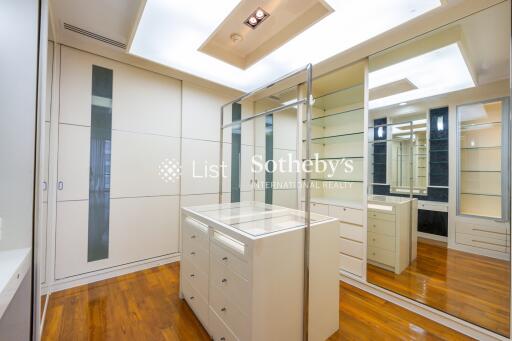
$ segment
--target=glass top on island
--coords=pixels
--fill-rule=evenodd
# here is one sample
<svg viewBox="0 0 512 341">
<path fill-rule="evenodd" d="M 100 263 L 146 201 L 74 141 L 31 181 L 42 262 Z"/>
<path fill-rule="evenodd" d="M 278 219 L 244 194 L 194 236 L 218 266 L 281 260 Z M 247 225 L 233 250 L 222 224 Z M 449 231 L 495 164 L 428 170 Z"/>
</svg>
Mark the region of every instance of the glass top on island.
<svg viewBox="0 0 512 341">
<path fill-rule="evenodd" d="M 226 225 L 255 237 L 260 237 L 265 235 L 290 229 L 302 228 L 306 226 L 305 216 L 306 212 L 278 206 L 266 204 L 259 202 L 241 202 L 239 203 L 231 203 L 189 207 L 187 209 L 206 218 Z M 329 217 L 311 213 L 310 219 L 312 224 L 333 219 Z"/>
</svg>

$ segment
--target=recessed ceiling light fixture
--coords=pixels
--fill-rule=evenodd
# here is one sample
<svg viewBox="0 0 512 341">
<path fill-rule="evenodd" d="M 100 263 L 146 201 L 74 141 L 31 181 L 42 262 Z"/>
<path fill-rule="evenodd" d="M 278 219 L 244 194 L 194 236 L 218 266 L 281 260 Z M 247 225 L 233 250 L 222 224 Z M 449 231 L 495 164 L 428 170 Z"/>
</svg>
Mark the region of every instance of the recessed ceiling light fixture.
<svg viewBox="0 0 512 341">
<path fill-rule="evenodd" d="M 261 8 L 257 8 L 244 22 L 245 24 L 253 29 L 255 29 L 265 20 L 270 16 L 270 14 Z"/>
</svg>

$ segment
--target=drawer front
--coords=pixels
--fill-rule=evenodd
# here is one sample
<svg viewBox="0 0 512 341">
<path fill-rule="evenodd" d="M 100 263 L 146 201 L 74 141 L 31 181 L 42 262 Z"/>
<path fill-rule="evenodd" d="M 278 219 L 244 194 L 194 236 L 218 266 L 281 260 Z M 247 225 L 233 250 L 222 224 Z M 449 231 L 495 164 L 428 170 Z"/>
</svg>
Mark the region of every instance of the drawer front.
<svg viewBox="0 0 512 341">
<path fill-rule="evenodd" d="M 360 259 L 349 256 L 348 255 L 340 254 L 340 268 L 344 271 L 351 273 L 358 276 L 362 276 L 363 272 L 363 261 Z"/>
<path fill-rule="evenodd" d="M 210 307 L 209 312 L 209 329 L 210 335 L 214 341 L 239 341 L 233 333 L 217 315 Z"/>
<path fill-rule="evenodd" d="M 250 325 L 247 316 L 243 313 L 233 304 L 231 299 L 229 299 L 216 289 L 212 287 L 210 301 L 211 308 L 216 313 L 229 329 L 233 331 L 234 335 L 241 340 L 248 340 L 250 333 Z"/>
<path fill-rule="evenodd" d="M 200 296 L 187 279 L 182 279 L 182 289 L 184 297 L 186 301 L 205 328 L 208 328 L 209 316 L 208 309 L 208 305 L 206 301 Z"/>
<path fill-rule="evenodd" d="M 230 252 L 224 248 L 219 246 L 212 242 L 211 247 L 211 261 L 215 260 L 221 264 L 225 264 L 226 267 L 237 274 L 246 279 L 249 279 L 249 267 L 248 263 L 244 261 Z"/>
<path fill-rule="evenodd" d="M 251 294 L 249 290 L 249 285 L 248 281 L 229 269 L 225 263 L 221 263 L 216 260 L 211 260 L 211 272 L 210 274 L 211 278 L 210 285 L 216 290 L 217 290 L 226 297 L 232 298 L 232 300 L 239 309 L 246 314 L 249 314 L 250 304 L 250 300 Z"/>
<path fill-rule="evenodd" d="M 208 249 L 205 249 L 199 244 L 187 239 L 183 241 L 182 259 L 189 261 L 195 265 L 197 269 L 205 273 L 209 273 L 209 253 Z"/>
<path fill-rule="evenodd" d="M 340 237 L 340 253 L 361 259 L 363 258 L 363 243 L 354 241 L 343 238 Z"/>
<path fill-rule="evenodd" d="M 368 218 L 371 219 L 383 220 L 393 222 L 395 221 L 395 214 L 391 213 L 385 213 L 378 211 L 373 211 L 369 210 L 368 213 Z"/>
<path fill-rule="evenodd" d="M 184 221 L 182 225 L 182 235 L 183 245 L 189 243 L 189 245 L 196 245 L 203 248 L 208 249 L 209 240 L 208 229 L 202 231 L 203 225 L 199 225 L 200 223 L 196 221 L 191 218 L 187 217 Z"/>
<path fill-rule="evenodd" d="M 387 235 L 370 232 L 368 234 L 368 245 L 371 247 L 375 247 L 393 252 L 395 251 L 396 247 L 395 241 L 395 237 L 389 236 Z"/>
<path fill-rule="evenodd" d="M 329 208 L 329 216 L 335 217 L 344 222 L 359 225 L 363 225 L 363 211 L 355 209 L 349 208 L 330 205 Z"/>
<path fill-rule="evenodd" d="M 181 274 L 182 278 L 187 279 L 194 288 L 203 298 L 208 299 L 208 277 L 207 272 L 203 272 L 198 270 L 191 262 L 185 260 L 182 261 L 180 266 L 182 267 Z"/>
<path fill-rule="evenodd" d="M 496 251 L 503 252 L 508 252 L 508 243 L 507 239 L 503 238 L 501 239 L 497 239 L 485 237 L 462 233 L 456 233 L 456 239 L 457 243 L 463 244 L 475 247 Z"/>
<path fill-rule="evenodd" d="M 340 237 L 352 240 L 354 241 L 363 242 L 363 230 L 362 226 L 354 225 L 340 222 L 339 224 L 340 228 Z"/>
<path fill-rule="evenodd" d="M 433 211 L 442 212 L 448 212 L 448 205 L 446 204 L 439 204 L 423 203 L 419 203 L 418 205 L 418 209 Z"/>
<path fill-rule="evenodd" d="M 390 251 L 374 247 L 369 247 L 368 252 L 368 259 L 388 266 L 393 267 L 395 266 L 395 253 Z"/>
<path fill-rule="evenodd" d="M 390 221 L 375 219 L 368 219 L 368 232 L 381 234 L 393 237 L 396 235 L 395 223 L 394 221 Z"/>
<path fill-rule="evenodd" d="M 509 233 L 507 226 L 504 224 L 490 226 L 486 225 L 466 223 L 462 221 L 458 221 L 456 224 L 456 229 L 457 233 L 462 233 L 471 234 L 477 236 L 485 237 L 490 238 L 507 240 Z"/>
<path fill-rule="evenodd" d="M 324 204 L 312 203 L 311 204 L 311 212 L 323 215 L 329 215 L 329 206 Z"/>
</svg>

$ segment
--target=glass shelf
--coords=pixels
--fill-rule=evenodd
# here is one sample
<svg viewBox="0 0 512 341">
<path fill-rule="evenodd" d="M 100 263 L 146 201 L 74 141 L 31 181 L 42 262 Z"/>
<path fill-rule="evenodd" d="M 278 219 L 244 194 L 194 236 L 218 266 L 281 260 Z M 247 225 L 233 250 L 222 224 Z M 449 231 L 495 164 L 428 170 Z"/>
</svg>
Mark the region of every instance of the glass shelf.
<svg viewBox="0 0 512 341">
<path fill-rule="evenodd" d="M 489 194 L 483 193 L 476 193 L 464 192 L 459 193 L 462 195 L 467 195 L 482 196 L 499 197 L 501 197 L 501 194 L 493 194 L 487 193 Z"/>
<path fill-rule="evenodd" d="M 343 120 L 346 120 L 346 114 L 354 113 L 358 113 L 359 112 L 362 116 L 364 112 L 362 108 L 356 108 L 356 109 L 345 111 L 339 112 L 332 114 L 314 118 L 313 117 L 311 121 L 312 125 L 326 127 L 324 126 L 340 125 L 344 123 Z M 305 119 L 302 123 L 306 123 Z"/>
<path fill-rule="evenodd" d="M 477 170 L 461 170 L 461 172 L 478 173 L 501 173 L 501 170 L 481 170 L 483 171 Z"/>
<path fill-rule="evenodd" d="M 343 102 L 342 100 L 347 98 L 360 98 L 362 103 L 364 96 L 364 83 L 358 83 L 358 84 L 345 88 L 340 89 L 314 98 L 314 102 L 313 107 L 323 110 L 328 110 L 328 108 L 334 108 L 338 104 Z"/>
<path fill-rule="evenodd" d="M 332 144 L 339 143 L 346 139 L 347 137 L 361 135 L 365 133 L 363 132 L 354 132 L 356 133 L 352 133 L 337 135 L 322 137 L 313 138 L 311 139 L 311 143 L 318 144 Z M 307 140 L 303 140 L 304 143 Z"/>
<path fill-rule="evenodd" d="M 460 129 L 462 130 L 470 128 L 482 126 L 497 125 L 501 125 L 501 122 L 497 121 L 495 122 L 486 122 L 470 124 L 462 124 L 460 125 Z"/>
<path fill-rule="evenodd" d="M 473 150 L 490 149 L 501 149 L 501 146 L 484 146 L 480 147 L 465 147 L 459 148 L 462 150 Z"/>
<path fill-rule="evenodd" d="M 340 182 L 357 183 L 363 183 L 363 181 L 361 180 L 352 180 L 334 179 L 328 179 L 312 178 L 311 181 L 322 182 Z M 305 181 L 307 179 L 302 179 L 302 181 Z"/>
</svg>

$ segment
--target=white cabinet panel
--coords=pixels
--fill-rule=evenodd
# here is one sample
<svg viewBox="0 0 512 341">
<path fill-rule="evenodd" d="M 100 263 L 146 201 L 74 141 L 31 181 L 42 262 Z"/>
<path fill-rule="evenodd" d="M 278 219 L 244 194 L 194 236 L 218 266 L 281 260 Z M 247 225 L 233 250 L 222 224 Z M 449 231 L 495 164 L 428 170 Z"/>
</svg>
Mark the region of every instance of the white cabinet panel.
<svg viewBox="0 0 512 341">
<path fill-rule="evenodd" d="M 60 123 L 59 128 L 58 174 L 58 181 L 62 181 L 62 189 L 57 191 L 57 201 L 76 200 L 83 200 L 89 198 L 89 180 L 90 148 L 90 127 L 74 126 Z"/>
<path fill-rule="evenodd" d="M 114 130 L 122 130 L 148 133 L 179 137 L 181 128 L 181 86 L 180 81 L 148 71 L 122 64 L 118 64 L 118 68 L 114 72 L 113 106 L 112 126 Z"/>
<path fill-rule="evenodd" d="M 180 138 L 126 132 L 112 131 L 111 198 L 122 197 L 172 195 L 179 195 L 179 179 L 177 171 L 180 158 Z M 167 173 L 168 169 L 173 173 Z"/>
<path fill-rule="evenodd" d="M 88 200 L 80 201 L 60 202 L 57 206 L 56 255 L 56 278 L 59 279 L 133 262 L 178 252 L 178 225 L 178 218 L 179 208 L 178 197 L 152 197 L 142 198 L 112 199 L 110 203 L 109 258 L 92 262 L 87 262 L 88 243 L 88 219 L 89 205 Z"/>
<path fill-rule="evenodd" d="M 44 139 L 45 137 L 44 148 L 44 152 L 43 171 L 42 169 L 43 175 L 43 188 L 42 186 L 43 194 L 43 201 L 45 204 L 48 200 L 48 194 L 49 172 L 49 166 L 50 144 L 50 124 L 49 122 L 45 122 L 45 130 L 44 135 L 45 133 Z"/>
<path fill-rule="evenodd" d="M 215 142 L 196 140 L 182 139 L 182 177 L 181 190 L 183 195 L 195 194 L 218 193 L 219 187 L 219 178 L 207 170 L 211 166 L 218 167 L 219 159 L 219 143 Z"/>
<path fill-rule="evenodd" d="M 46 283 L 46 270 L 47 248 L 47 235 L 48 225 L 47 221 L 48 217 L 48 203 L 42 203 L 41 220 L 41 228 L 42 226 L 40 245 L 40 250 L 41 260 L 39 264 L 40 270 L 41 271 L 40 276 L 40 283 Z"/>
<path fill-rule="evenodd" d="M 297 134 L 298 126 L 297 109 L 288 109 L 273 116 L 273 144 L 274 148 L 293 150 L 297 150 Z"/>
<path fill-rule="evenodd" d="M 218 194 L 206 194 L 202 195 L 192 195 L 182 196 L 181 199 L 181 207 L 188 207 L 206 205 L 219 203 L 219 198 Z"/>
<path fill-rule="evenodd" d="M 219 141 L 220 123 L 220 114 L 221 106 L 229 101 L 229 98 L 216 94 L 212 90 L 192 84 L 187 82 L 183 82 L 183 113 L 182 118 L 183 122 L 182 137 L 215 141 Z"/>
<path fill-rule="evenodd" d="M 50 122 L 52 117 L 51 108 L 52 91 L 53 77 L 53 70 L 54 48 L 54 43 L 48 40 L 47 51 L 48 55 L 47 56 L 47 66 L 46 89 L 46 103 L 45 122 Z"/>
<path fill-rule="evenodd" d="M 110 69 L 114 69 L 119 63 L 114 61 L 64 46 L 61 46 L 61 53 L 60 93 L 60 105 L 59 122 L 80 125 L 90 126 L 91 120 L 92 80 L 92 64 Z M 116 112 L 116 96 L 114 93 L 113 98 L 113 112 Z M 114 70 L 114 88 L 116 85 L 116 71 Z"/>
<path fill-rule="evenodd" d="M 287 207 L 288 208 L 297 209 L 297 191 L 293 189 L 287 190 L 289 189 L 275 189 L 277 190 L 273 190 L 273 199 L 272 204 L 279 206 Z"/>
<path fill-rule="evenodd" d="M 252 163 L 254 152 L 254 146 L 241 145 L 240 168 L 240 191 L 252 191 L 254 188 L 254 173 L 252 170 Z"/>
</svg>

